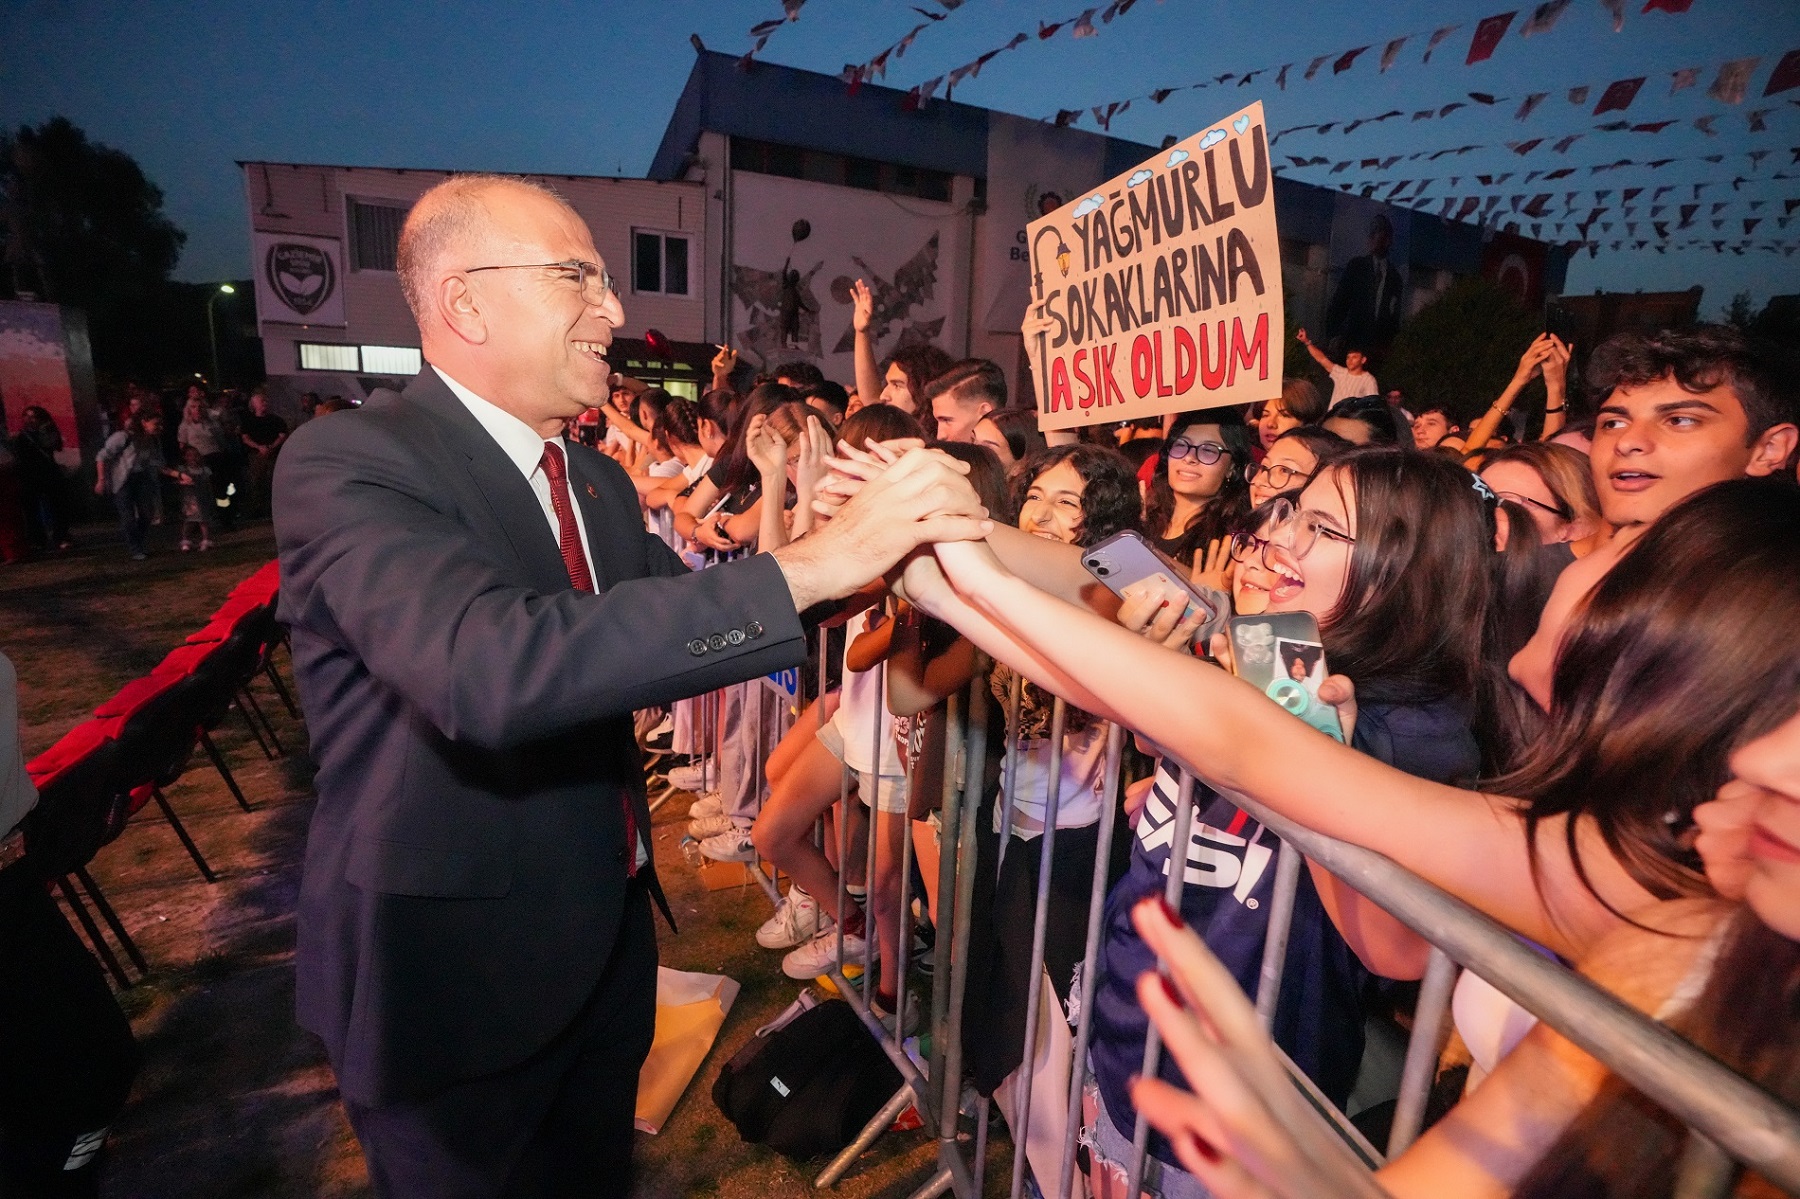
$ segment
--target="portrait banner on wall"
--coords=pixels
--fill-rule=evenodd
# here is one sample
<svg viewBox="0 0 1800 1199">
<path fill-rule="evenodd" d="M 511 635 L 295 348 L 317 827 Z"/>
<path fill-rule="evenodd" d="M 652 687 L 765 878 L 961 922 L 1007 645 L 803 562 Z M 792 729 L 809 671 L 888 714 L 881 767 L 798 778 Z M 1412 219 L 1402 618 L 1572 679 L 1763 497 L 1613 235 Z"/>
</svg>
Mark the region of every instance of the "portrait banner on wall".
<svg viewBox="0 0 1800 1199">
<path fill-rule="evenodd" d="M 256 300 L 260 320 L 264 322 L 345 327 L 342 245 L 339 239 L 259 232 L 254 234 Z"/>
<path fill-rule="evenodd" d="M 1357 350 L 1378 363 L 1391 344 L 1408 309 L 1406 298 L 1408 281 L 1406 265 L 1410 257 L 1410 215 L 1407 210 L 1362 197 L 1342 195 L 1335 197 L 1328 266 L 1332 286 L 1325 316 L 1323 347 L 1339 362 L 1348 351 Z"/>
<path fill-rule="evenodd" d="M 1022 330 L 1039 378 L 1039 427 L 1059 429 L 1268 399 L 1279 392 L 1283 375 L 1283 293 L 1272 181 L 1262 105 L 1254 102 L 1028 226 L 1031 301 Z"/>
</svg>

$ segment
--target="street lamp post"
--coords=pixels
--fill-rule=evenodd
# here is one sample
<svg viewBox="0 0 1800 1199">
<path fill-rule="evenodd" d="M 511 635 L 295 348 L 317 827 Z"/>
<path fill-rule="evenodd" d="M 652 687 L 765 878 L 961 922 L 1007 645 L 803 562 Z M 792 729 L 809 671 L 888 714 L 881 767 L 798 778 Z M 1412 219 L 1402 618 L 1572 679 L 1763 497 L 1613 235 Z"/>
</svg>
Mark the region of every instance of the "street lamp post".
<svg viewBox="0 0 1800 1199">
<path fill-rule="evenodd" d="M 215 389 L 220 386 L 220 372 L 213 303 L 222 295 L 235 295 L 235 287 L 229 283 L 223 283 L 208 297 L 207 310 L 212 369 L 212 382 Z"/>
</svg>

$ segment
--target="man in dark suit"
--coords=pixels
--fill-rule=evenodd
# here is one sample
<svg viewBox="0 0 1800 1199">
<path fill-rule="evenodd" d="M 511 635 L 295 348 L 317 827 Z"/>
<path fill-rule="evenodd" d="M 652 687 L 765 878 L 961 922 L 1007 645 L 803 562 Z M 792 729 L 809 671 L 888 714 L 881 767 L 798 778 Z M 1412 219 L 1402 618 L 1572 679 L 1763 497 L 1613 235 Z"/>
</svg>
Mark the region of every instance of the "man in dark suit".
<svg viewBox="0 0 1800 1199">
<path fill-rule="evenodd" d="M 1342 360 L 1350 349 L 1361 349 L 1377 360 L 1393 340 L 1399 326 L 1404 277 L 1389 257 L 1393 239 L 1392 225 L 1385 216 L 1375 215 L 1368 229 L 1367 254 L 1349 259 L 1328 307 L 1326 323 L 1328 342 L 1334 355 Z"/>
<path fill-rule="evenodd" d="M 816 534 L 777 551 L 693 575 L 643 527 L 632 482 L 614 462 L 562 438 L 564 423 L 607 397 L 607 349 L 624 316 L 586 225 L 554 194 L 521 181 L 479 176 L 448 180 L 414 206 L 400 238 L 399 271 L 428 365 L 401 395 L 301 427 L 286 446 L 275 476 L 275 514 L 283 577 L 281 603 L 319 772 L 298 912 L 299 1021 L 323 1039 L 380 1196 L 612 1195 L 628 1193 L 635 1084 L 653 1032 L 656 955 L 650 901 L 666 909 L 647 851 L 648 815 L 631 711 L 801 664 L 805 648 L 799 611 L 867 584 L 924 541 L 982 535 L 985 514 L 947 458 L 917 449 Z"/>
</svg>

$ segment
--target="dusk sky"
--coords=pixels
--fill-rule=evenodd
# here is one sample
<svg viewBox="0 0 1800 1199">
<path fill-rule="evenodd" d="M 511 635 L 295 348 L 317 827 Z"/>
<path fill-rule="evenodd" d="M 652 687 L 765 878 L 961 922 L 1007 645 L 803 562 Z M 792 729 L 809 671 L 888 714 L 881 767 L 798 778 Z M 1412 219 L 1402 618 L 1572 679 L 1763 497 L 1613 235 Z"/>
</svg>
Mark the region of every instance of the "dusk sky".
<svg viewBox="0 0 1800 1199">
<path fill-rule="evenodd" d="M 1101 0 L 966 0 L 890 65 L 885 83 L 910 88 L 1030 31 L 1030 43 L 998 57 L 956 91 L 957 100 L 1039 118 L 1218 76 L 1295 63 L 1283 92 L 1269 70 L 1250 85 L 1177 92 L 1159 106 L 1141 98 L 1113 122 L 1113 134 L 1155 144 L 1166 134 L 1184 136 L 1253 98 L 1264 101 L 1272 128 L 1408 113 L 1352 132 L 1285 136 L 1274 154 L 1356 160 L 1478 144 L 1494 148 L 1381 172 L 1313 166 L 1295 176 L 1330 184 L 1436 176 L 1424 207 L 1435 213 L 1445 196 L 1531 193 L 1585 190 L 1581 208 L 1612 204 L 1613 237 L 1625 238 L 1617 191 L 1640 186 L 1639 236 L 1653 237 L 1645 210 L 1655 187 L 1679 184 L 1664 204 L 1692 202 L 1692 183 L 1707 182 L 1697 222 L 1708 236 L 1743 238 L 1743 220 L 1761 218 L 1754 240 L 1800 244 L 1800 209 L 1783 230 L 1784 200 L 1799 198 L 1800 88 L 1762 98 L 1775 63 L 1800 45 L 1800 1 L 1694 0 L 1688 13 L 1642 12 L 1643 0 L 1626 0 L 1622 33 L 1599 0 L 1574 0 L 1549 33 L 1519 35 L 1534 5 L 1524 0 L 1391 0 L 1387 2 L 1144 0 L 1091 38 L 1035 38 L 1039 23 L 1073 18 Z M 693 62 L 689 33 L 728 53 L 747 50 L 751 24 L 782 14 L 781 0 L 589 0 L 585 3 L 246 3 L 221 0 L 0 0 L 0 121 L 11 128 L 64 114 L 98 140 L 132 154 L 167 195 L 167 212 L 190 236 L 177 275 L 198 281 L 248 274 L 248 225 L 236 159 L 578 174 L 642 174 Z M 1706 250 L 1582 252 L 1569 272 L 1568 291 L 1706 288 L 1702 314 L 1713 318 L 1734 293 L 1793 293 L 1799 261 L 1757 247 L 1740 256 Z M 770 38 L 763 59 L 831 74 L 874 55 L 922 20 L 906 0 L 814 0 Z M 1464 65 L 1477 22 L 1517 5 L 1519 15 L 1489 61 Z M 1742 103 L 1727 104 L 1707 94 L 1724 61 L 1759 56 Z M 1594 105 L 1612 81 L 1647 76 L 1628 112 L 1593 116 Z M 1315 56 L 1373 46 L 1340 76 L 1327 64 L 1311 82 L 1299 78 Z M 1419 122 L 1410 113 L 1466 99 L 1471 90 L 1508 99 Z M 1674 120 L 1663 132 L 1595 132 L 1595 125 L 1624 116 L 1634 125 Z M 1624 158 L 1687 160 L 1589 175 L 1588 167 Z M 1561 182 L 1519 183 L 1528 169 L 1580 168 Z M 1427 65 L 1421 61 L 1432 29 L 1460 23 Z M 1389 71 L 1378 70 L 1384 44 L 1412 33 Z M 1673 71 L 1699 67 L 1698 85 L 1671 94 Z M 1550 93 L 1526 120 L 1514 119 L 1523 97 Z M 1514 171 L 1511 182 L 1483 189 L 1474 175 Z M 1551 143 L 1576 132 L 1586 136 L 1559 156 Z M 1765 108 L 1766 132 L 1750 132 L 1748 114 Z M 1545 138 L 1525 157 L 1503 144 Z M 1580 108 L 1565 93 L 1583 84 L 1593 90 Z M 1714 137 L 1692 124 L 1713 113 Z M 1610 200 L 1591 201 L 1593 188 L 1613 188 Z"/>
</svg>

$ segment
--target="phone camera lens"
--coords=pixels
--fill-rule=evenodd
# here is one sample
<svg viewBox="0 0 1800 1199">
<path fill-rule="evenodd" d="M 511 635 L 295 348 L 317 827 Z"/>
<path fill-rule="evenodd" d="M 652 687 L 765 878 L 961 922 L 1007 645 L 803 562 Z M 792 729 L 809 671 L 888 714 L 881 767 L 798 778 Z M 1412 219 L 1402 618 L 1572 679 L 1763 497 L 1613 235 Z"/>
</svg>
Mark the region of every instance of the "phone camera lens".
<svg viewBox="0 0 1800 1199">
<path fill-rule="evenodd" d="M 1112 572 L 1112 570 L 1109 566 L 1101 565 L 1097 567 L 1097 573 L 1103 577 L 1109 576 Z"/>
</svg>

